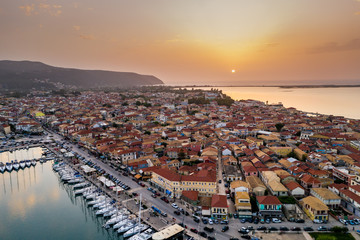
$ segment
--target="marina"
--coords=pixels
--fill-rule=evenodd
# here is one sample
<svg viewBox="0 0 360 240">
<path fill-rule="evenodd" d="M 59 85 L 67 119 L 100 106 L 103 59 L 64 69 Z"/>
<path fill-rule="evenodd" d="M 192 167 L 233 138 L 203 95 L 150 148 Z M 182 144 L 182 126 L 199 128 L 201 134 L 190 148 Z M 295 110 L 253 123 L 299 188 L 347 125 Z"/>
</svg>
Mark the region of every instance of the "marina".
<svg viewBox="0 0 360 240">
<path fill-rule="evenodd" d="M 3 163 L 4 155 L 1 156 L 1 166 L 6 168 L 6 163 L 11 163 L 12 167 L 17 163 L 20 170 L 5 171 L 0 175 L 2 191 L 0 198 L 0 213 L 6 221 L 2 222 L 4 227 L 0 228 L 0 233 L 3 239 L 48 239 L 50 231 L 52 239 L 68 239 L 76 237 L 78 239 L 123 239 L 123 235 L 137 239 L 146 239 L 151 230 L 148 225 L 141 223 L 140 219 L 107 195 L 102 189 L 89 182 L 74 169 L 61 162 L 53 164 L 53 160 L 40 164 L 32 165 L 30 160 L 30 167 L 26 167 L 26 162 L 21 159 L 29 157 L 13 152 L 18 156 L 23 156 L 17 160 L 6 157 L 10 162 Z M 41 159 L 43 149 L 35 149 L 34 151 L 39 153 L 37 160 Z M 20 167 L 20 163 L 25 163 L 25 167 Z M 21 227 L 25 231 L 15 231 Z M 48 231 L 41 231 L 42 227 Z M 5 152 L 1 154 L 9 154 Z"/>
</svg>

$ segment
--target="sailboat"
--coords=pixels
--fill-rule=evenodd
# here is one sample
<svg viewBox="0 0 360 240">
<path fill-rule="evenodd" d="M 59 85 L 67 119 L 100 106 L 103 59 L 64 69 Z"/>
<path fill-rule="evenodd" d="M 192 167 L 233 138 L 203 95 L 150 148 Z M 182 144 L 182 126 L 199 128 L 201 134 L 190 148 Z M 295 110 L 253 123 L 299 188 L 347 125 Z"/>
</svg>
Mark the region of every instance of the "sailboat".
<svg viewBox="0 0 360 240">
<path fill-rule="evenodd" d="M 6 170 L 9 172 L 11 172 L 13 168 L 13 166 L 11 162 L 7 162 L 6 165 Z"/>
<path fill-rule="evenodd" d="M 138 225 L 124 233 L 124 235 L 122 235 L 126 238 L 127 237 L 133 236 L 133 235 L 141 232 L 147 229 L 148 227 L 149 229 L 149 226 L 145 224 L 138 224 Z"/>
<path fill-rule="evenodd" d="M 4 163 L 0 162 L 0 172 L 3 173 L 5 172 L 6 168 Z"/>
<path fill-rule="evenodd" d="M 138 223 L 133 227 L 126 231 L 123 236 L 124 236 L 124 238 L 132 236 L 145 230 L 149 228 L 149 226 L 145 224 L 141 224 L 141 195 L 140 193 L 140 197 L 139 212 Z"/>
<path fill-rule="evenodd" d="M 141 233 L 139 233 L 129 238 L 129 240 L 147 240 L 151 238 L 154 232 L 155 231 L 150 228 L 145 231 Z"/>
<path fill-rule="evenodd" d="M 19 163 L 21 168 L 23 169 L 27 166 L 26 165 L 24 160 L 21 160 L 20 163 Z"/>
<path fill-rule="evenodd" d="M 20 166 L 17 160 L 16 159 L 13 163 L 13 167 L 16 171 L 17 170 L 21 167 Z"/>
</svg>

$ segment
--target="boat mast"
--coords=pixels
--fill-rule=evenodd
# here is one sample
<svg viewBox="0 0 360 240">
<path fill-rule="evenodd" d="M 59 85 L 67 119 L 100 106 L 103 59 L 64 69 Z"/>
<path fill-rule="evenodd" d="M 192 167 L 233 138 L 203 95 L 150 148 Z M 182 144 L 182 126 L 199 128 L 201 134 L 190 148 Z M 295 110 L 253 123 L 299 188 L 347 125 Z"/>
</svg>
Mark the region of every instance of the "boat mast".
<svg viewBox="0 0 360 240">
<path fill-rule="evenodd" d="M 139 212 L 139 218 L 138 222 L 139 228 L 139 233 L 140 231 L 141 217 L 141 206 L 142 202 L 141 204 L 142 196 L 142 195 L 140 192 L 140 197 Z"/>
</svg>

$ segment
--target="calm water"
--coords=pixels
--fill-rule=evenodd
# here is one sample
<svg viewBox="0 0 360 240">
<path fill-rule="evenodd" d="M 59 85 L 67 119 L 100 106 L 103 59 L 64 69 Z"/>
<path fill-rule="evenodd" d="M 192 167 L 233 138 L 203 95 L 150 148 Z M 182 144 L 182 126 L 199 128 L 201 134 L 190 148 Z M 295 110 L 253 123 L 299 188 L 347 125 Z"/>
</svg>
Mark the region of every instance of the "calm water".
<svg viewBox="0 0 360 240">
<path fill-rule="evenodd" d="M 120 239 L 112 229 L 108 231 L 101 227 L 103 223 L 103 218 L 97 218 L 92 210 L 86 207 L 85 203 L 82 197 L 73 198 L 73 193 L 70 187 L 61 183 L 56 173 L 52 171 L 51 162 L 42 164 L 38 163 L 35 167 L 27 168 L 9 173 L 0 174 L 0 239 L 4 240 L 25 239 L 81 239 Z"/>
<path fill-rule="evenodd" d="M 214 87 L 222 90 L 226 94 L 236 100 L 249 99 L 259 100 L 264 102 L 275 103 L 282 102 L 285 107 L 293 107 L 303 111 L 333 115 L 344 116 L 349 118 L 360 119 L 360 112 L 359 108 L 360 98 L 360 88 L 297 88 L 287 89 L 275 87 Z M 212 89 L 210 88 L 201 88 L 204 89 Z"/>
<path fill-rule="evenodd" d="M 24 149 L 11 152 L 4 152 L 0 153 L 0 162 L 5 162 L 3 163 L 9 162 L 13 160 L 19 160 L 17 161 L 23 160 L 27 160 L 38 159 L 42 157 L 42 155 L 43 151 L 41 147 L 36 147 L 34 148 Z"/>
</svg>

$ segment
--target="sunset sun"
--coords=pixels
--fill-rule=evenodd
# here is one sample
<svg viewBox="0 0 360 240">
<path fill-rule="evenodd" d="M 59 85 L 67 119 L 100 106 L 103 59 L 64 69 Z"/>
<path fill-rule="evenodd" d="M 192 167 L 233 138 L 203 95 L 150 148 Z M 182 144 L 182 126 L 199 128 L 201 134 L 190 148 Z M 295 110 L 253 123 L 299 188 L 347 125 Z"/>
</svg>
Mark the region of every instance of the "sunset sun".
<svg viewBox="0 0 360 240">
<path fill-rule="evenodd" d="M 232 69 L 231 72 L 234 73 L 237 71 L 234 69 Z"/>
</svg>

